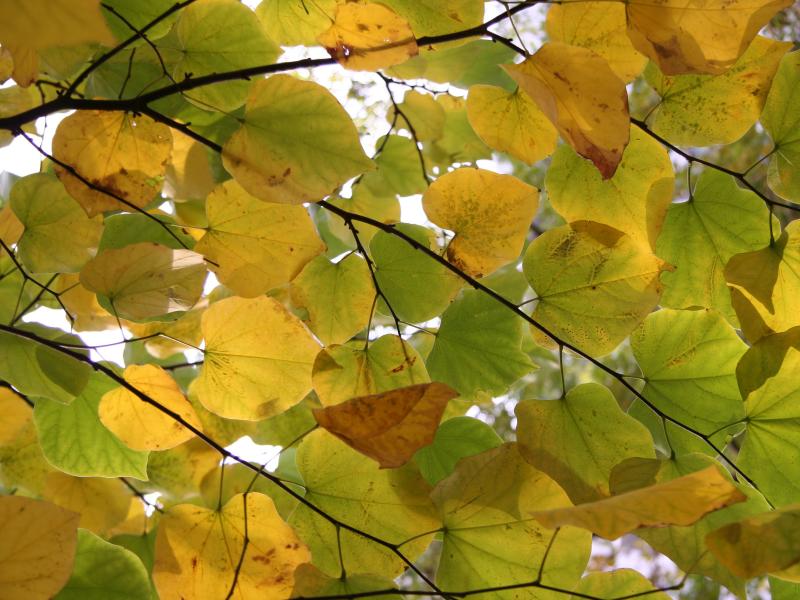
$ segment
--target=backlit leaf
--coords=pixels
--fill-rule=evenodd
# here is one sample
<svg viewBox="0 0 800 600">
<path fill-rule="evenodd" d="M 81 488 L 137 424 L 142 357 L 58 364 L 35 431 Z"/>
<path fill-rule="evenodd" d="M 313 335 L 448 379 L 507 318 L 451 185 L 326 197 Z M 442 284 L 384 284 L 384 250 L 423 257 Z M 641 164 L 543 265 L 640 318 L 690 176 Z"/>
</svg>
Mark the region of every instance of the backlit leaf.
<svg viewBox="0 0 800 600">
<path fill-rule="evenodd" d="M 0 545 L 0 595 L 8 599 L 24 598 L 32 600 L 47 600 L 63 587 L 69 578 L 75 556 L 78 532 L 78 515 L 53 504 L 19 496 L 2 496 L 0 500 L 0 523 L 3 533 Z"/>
<path fill-rule="evenodd" d="M 110 530 L 124 521 L 128 515 L 131 498 L 130 492 L 121 480 L 89 477 L 74 477 L 55 471 L 47 475 L 42 498 L 76 513 L 80 514 L 79 526 L 102 536 L 107 535 Z"/>
<path fill-rule="evenodd" d="M 661 293 L 660 274 L 668 265 L 640 246 L 628 235 L 609 226 L 587 221 L 579 221 L 551 229 L 535 239 L 528 248 L 523 263 L 523 271 L 539 299 L 532 316 L 564 340 L 593 355 L 607 354 L 617 347 L 657 304 Z"/>
<path fill-rule="evenodd" d="M 308 261 L 324 250 L 324 245 L 319 238 L 306 209 L 300 206 L 289 206 L 264 202 L 250 195 L 235 181 L 231 180 L 217 187 L 206 199 L 206 212 L 208 219 L 208 231 L 194 249 L 204 256 L 221 282 L 243 297 L 255 297 L 294 278 Z"/>
<path fill-rule="evenodd" d="M 192 307 L 201 295 L 206 274 L 206 268 L 201 255 L 192 251 L 183 249 L 175 250 L 155 243 L 143 242 L 116 249 L 104 250 L 85 265 L 81 272 L 80 281 L 85 288 L 96 293 L 100 304 L 113 315 L 136 321 L 152 319 L 175 318 Z"/>
<path fill-rule="evenodd" d="M 607 388 L 593 383 L 579 386 L 569 391 L 564 398 L 556 400 L 526 400 L 517 404 L 515 411 L 518 419 L 517 434 L 520 452 L 526 460 L 555 480 L 575 503 L 590 502 L 610 495 L 609 478 L 613 467 L 629 457 L 655 458 L 652 439 L 646 428 L 620 409 L 615 398 Z"/>
<path fill-rule="evenodd" d="M 303 324 L 274 299 L 262 296 L 252 299 L 232 297 L 215 303 L 202 315 L 202 328 L 206 343 L 205 361 L 196 385 L 197 398 L 209 410 L 223 417 L 250 420 L 259 420 L 281 412 L 300 401 L 311 388 L 311 369 L 319 346 Z"/>
<path fill-rule="evenodd" d="M 605 179 L 612 177 L 620 162 L 629 137 L 629 124 L 628 101 L 624 83 L 617 77 L 603 58 L 588 49 L 559 42 L 547 42 L 534 54 L 519 65 L 506 65 L 505 69 L 519 85 L 538 105 L 555 126 L 562 138 L 574 148 L 578 154 L 591 160 Z"/>
<path fill-rule="evenodd" d="M 408 21 L 417 37 L 439 35 L 464 30 L 481 23 L 484 12 L 483 2 L 479 0 L 383 0 L 382 4 L 386 5 Z"/>
<path fill-rule="evenodd" d="M 109 210 L 125 210 L 131 212 L 137 207 L 144 207 L 152 201 L 161 189 L 166 167 L 171 153 L 172 137 L 169 128 L 145 116 L 133 116 L 122 113 L 95 111 L 78 111 L 60 122 L 53 141 L 53 154 L 57 159 L 70 166 L 84 179 L 99 189 L 92 189 L 60 165 L 55 166 L 56 173 L 71 196 L 76 199 L 90 217 Z M 104 190 L 120 198 L 123 202 L 99 190 Z"/>
<path fill-rule="evenodd" d="M 773 80 L 761 117 L 761 121 L 776 146 L 774 155 L 769 164 L 768 181 L 770 188 L 780 196 L 795 201 L 800 200 L 800 179 L 797 174 L 797 165 L 800 160 L 800 116 L 790 108 L 800 102 L 800 52 L 790 52 L 783 57 Z"/>
<path fill-rule="evenodd" d="M 635 597 L 639 595 L 655 600 L 668 600 L 669 596 L 664 592 L 657 592 L 652 583 L 640 573 L 631 569 L 619 569 L 608 572 L 594 572 L 583 577 L 574 591 L 580 594 L 599 599 L 611 599 L 629 596 Z M 575 595 L 571 598 L 581 598 Z"/>
<path fill-rule="evenodd" d="M 160 597 L 164 600 L 184 598 L 225 597 L 232 588 L 236 596 L 241 598 L 264 597 L 279 599 L 289 598 L 293 585 L 293 572 L 298 565 L 309 560 L 309 552 L 275 510 L 273 502 L 266 496 L 256 493 L 234 495 L 224 506 L 214 510 L 189 504 L 182 504 L 170 508 L 160 521 L 156 544 L 153 578 Z"/>
<path fill-rule="evenodd" d="M 518 258 L 523 246 L 529 227 L 538 207 L 538 190 L 512 176 L 500 175 L 482 169 L 462 168 L 439 177 L 426 191 L 423 198 L 423 207 L 428 217 L 434 224 L 454 232 L 456 236 L 448 242 L 446 254 L 449 261 L 471 276 L 482 277 L 490 274 L 502 266 Z"/>
<path fill-rule="evenodd" d="M 355 449 L 379 462 L 381 468 L 396 468 L 406 463 L 418 449 L 431 443 L 440 420 L 448 402 L 458 394 L 447 385 L 437 383 L 425 383 L 368 396 L 357 397 L 343 403 L 315 410 L 314 415 L 319 425 Z"/>
<path fill-rule="evenodd" d="M 358 3 L 337 4 L 334 21 L 330 28 L 319 35 L 317 39 L 340 64 L 349 69 L 370 71 L 385 68 L 403 62 L 418 52 L 416 41 L 408 22 L 383 4 L 375 3 L 364 4 Z"/>
<path fill-rule="evenodd" d="M 300 3 L 296 0 L 264 0 L 257 6 L 256 13 L 261 19 L 267 33 L 271 39 L 282 45 L 304 45 L 311 46 L 316 45 L 317 36 L 329 27 L 333 21 L 338 0 L 304 0 Z"/>
<path fill-rule="evenodd" d="M 546 526 L 551 527 L 571 525 L 587 529 L 607 539 L 615 539 L 638 528 L 668 525 L 689 526 L 708 513 L 745 500 L 746 496 L 741 492 L 714 465 L 710 467 L 676 479 L 574 507 L 557 509 L 534 513 L 533 517 Z"/>
<path fill-rule="evenodd" d="M 248 98 L 244 122 L 224 146 L 223 161 L 225 166 L 248 192 L 262 200 L 294 204 L 320 200 L 349 179 L 372 168 L 372 164 L 361 147 L 354 124 L 342 107 L 331 94 L 320 85 L 285 75 L 276 75 L 252 85 Z"/>
</svg>

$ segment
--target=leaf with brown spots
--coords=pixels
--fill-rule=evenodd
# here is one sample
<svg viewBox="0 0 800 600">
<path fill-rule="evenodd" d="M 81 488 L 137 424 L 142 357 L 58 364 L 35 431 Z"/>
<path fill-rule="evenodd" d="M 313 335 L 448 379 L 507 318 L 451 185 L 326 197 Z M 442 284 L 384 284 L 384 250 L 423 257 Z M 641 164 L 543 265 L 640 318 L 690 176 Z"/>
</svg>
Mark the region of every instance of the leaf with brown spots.
<svg viewBox="0 0 800 600">
<path fill-rule="evenodd" d="M 379 394 L 354 398 L 338 405 L 314 410 L 314 416 L 320 425 L 360 452 L 379 462 L 381 468 L 395 468 L 404 465 L 418 449 L 432 443 L 440 420 L 449 401 L 459 394 L 446 384 L 434 382 L 401 388 Z"/>
</svg>

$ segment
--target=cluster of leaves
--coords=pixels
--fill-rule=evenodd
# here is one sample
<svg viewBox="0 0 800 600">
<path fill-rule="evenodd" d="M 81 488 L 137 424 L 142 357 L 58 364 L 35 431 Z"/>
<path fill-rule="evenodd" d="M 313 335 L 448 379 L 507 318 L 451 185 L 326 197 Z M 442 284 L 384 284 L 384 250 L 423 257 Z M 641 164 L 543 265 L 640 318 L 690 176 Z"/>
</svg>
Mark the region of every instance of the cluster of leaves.
<svg viewBox="0 0 800 600">
<path fill-rule="evenodd" d="M 772 598 L 797 598 L 800 587 L 800 238 L 794 215 L 800 204 L 800 52 L 758 33 L 790 0 L 681 0 L 554 3 L 546 12 L 546 41 L 529 54 L 522 20 L 538 1 L 498 2 L 487 20 L 483 0 L 263 0 L 255 10 L 233 0 L 5 0 L 0 7 L 0 79 L 16 82 L 0 89 L 0 143 L 23 139 L 42 152 L 40 173 L 4 179 L 0 215 L 0 511 L 0 595 L 4 598 L 343 598 L 419 596 L 450 598 L 666 598 L 667 593 L 633 570 L 585 573 L 593 534 L 612 540 L 632 531 L 687 572 L 708 578 L 743 598 L 747 579 L 771 573 Z M 387 112 L 356 121 L 320 82 L 320 70 L 330 67 L 370 82 L 368 94 L 388 93 Z M 228 448 L 243 437 L 281 448 L 276 468 L 245 460 Z M 507 440 L 467 409 L 493 404 L 516 411 Z M 104 361 L 81 334 L 104 330 L 124 351 L 124 365 Z M 754 154 L 747 169 L 712 161 L 707 146 Z M 65 111 L 48 151 L 38 136 L 34 120 Z M 401 207 L 420 194 L 427 224 L 401 223 Z M 41 323 L 42 307 L 61 312 L 71 331 Z M 369 158 L 362 144 L 378 128 L 385 132 Z M 689 181 L 676 187 L 675 165 L 682 161 Z"/>
</svg>

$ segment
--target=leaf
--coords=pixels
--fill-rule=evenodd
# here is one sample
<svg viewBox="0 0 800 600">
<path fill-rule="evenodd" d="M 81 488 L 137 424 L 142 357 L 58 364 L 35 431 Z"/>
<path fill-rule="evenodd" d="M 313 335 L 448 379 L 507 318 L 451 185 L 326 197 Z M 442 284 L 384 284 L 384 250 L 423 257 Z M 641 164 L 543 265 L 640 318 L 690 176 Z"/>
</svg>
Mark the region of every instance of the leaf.
<svg viewBox="0 0 800 600">
<path fill-rule="evenodd" d="M 710 549 L 719 560 L 738 576 L 747 579 L 768 573 L 780 571 L 800 562 L 800 549 L 798 531 L 800 527 L 800 508 L 795 504 L 776 510 L 749 517 L 737 522 L 730 523 L 708 534 L 706 539 Z"/>
<path fill-rule="evenodd" d="M 105 250 L 87 263 L 81 271 L 80 282 L 87 289 L 96 293 L 100 303 L 111 315 L 136 321 L 176 318 L 193 306 L 201 296 L 206 275 L 206 269 L 201 255 L 192 251 L 181 249 L 176 250 L 154 243 L 144 242 L 129 245 L 122 248 Z"/>
<path fill-rule="evenodd" d="M 393 585 L 390 580 L 370 575 L 349 575 L 345 578 L 335 578 L 327 576 L 311 564 L 307 563 L 299 566 L 295 572 L 295 586 L 291 597 L 313 597 L 331 595 L 363 594 L 365 592 L 390 589 Z M 380 594 L 381 597 L 392 598 L 400 598 L 400 595 L 390 594 Z"/>
<path fill-rule="evenodd" d="M 765 26 L 776 12 L 790 5 L 786 0 L 769 0 L 721 2 L 717 0 L 703 0 L 699 3 L 686 0 L 669 0 L 655 5 L 637 0 L 626 5 L 628 25 L 628 34 L 635 47 L 656 62 L 661 70 L 670 76 L 685 73 L 702 73 L 719 74 L 728 70 L 747 49 L 761 28 Z"/>
<path fill-rule="evenodd" d="M 57 471 L 47 474 L 42 498 L 76 513 L 80 514 L 79 526 L 102 536 L 107 535 L 110 530 L 123 522 L 127 517 L 131 500 L 130 492 L 120 479 L 93 478 L 69 476 Z"/>
<path fill-rule="evenodd" d="M 75 565 L 66 586 L 55 596 L 55 600 L 149 600 L 151 596 L 148 574 L 139 558 L 128 550 L 108 542 L 85 530 L 79 530 L 77 551 L 75 555 Z"/>
<path fill-rule="evenodd" d="M 562 138 L 574 148 L 578 154 L 592 160 L 605 180 L 612 177 L 620 162 L 629 137 L 629 123 L 628 102 L 624 83 L 617 77 L 603 58 L 588 49 L 559 42 L 547 42 L 534 54 L 518 65 L 505 65 L 505 70 L 536 103 L 555 126 Z"/>
<path fill-rule="evenodd" d="M 734 142 L 743 136 L 757 120 L 764 106 L 772 79 L 782 57 L 790 47 L 787 43 L 779 42 L 758 36 L 746 51 L 731 68 L 721 75 L 685 75 L 667 76 L 660 73 L 652 64 L 645 72 L 646 78 L 662 99 L 649 115 L 648 122 L 654 131 L 675 145 L 706 146 Z"/>
<path fill-rule="evenodd" d="M 631 569 L 619 569 L 608 572 L 598 572 L 590 573 L 583 577 L 574 591 L 583 596 L 573 595 L 572 598 L 578 598 L 587 596 L 599 599 L 641 595 L 656 600 L 668 600 L 669 596 L 664 592 L 657 591 L 650 582 L 641 574 Z"/>
<path fill-rule="evenodd" d="M 490 274 L 502 266 L 518 258 L 522 250 L 529 227 L 538 207 L 538 190 L 512 176 L 500 175 L 481 169 L 462 168 L 439 177 L 426 191 L 423 197 L 423 209 L 430 220 L 436 225 L 454 232 L 455 236 L 447 245 L 446 256 L 450 262 L 472 277 L 482 277 Z"/>
<path fill-rule="evenodd" d="M 331 345 L 320 351 L 314 361 L 312 378 L 314 388 L 323 406 L 333 406 L 359 396 L 366 396 L 388 392 L 392 390 L 430 381 L 424 362 L 413 347 L 396 335 L 385 335 L 365 345 L 360 342 L 354 342 L 348 345 Z"/>
<path fill-rule="evenodd" d="M 146 206 L 156 197 L 161 188 L 172 145 L 172 137 L 168 127 L 145 116 L 131 116 L 119 113 L 88 110 L 75 112 L 60 123 L 53 139 L 53 155 L 61 162 L 72 167 L 80 176 L 98 189 L 93 189 L 57 163 L 54 168 L 69 194 L 79 203 L 90 217 L 109 210 L 132 210 Z M 108 192 L 122 199 L 121 201 L 104 192 Z"/>
<path fill-rule="evenodd" d="M 457 392 L 445 384 L 435 383 L 419 384 L 373 395 L 358 397 L 336 405 L 314 410 L 314 416 L 319 425 L 361 453 L 377 461 L 381 468 L 397 468 L 408 462 L 417 450 L 433 442 L 435 432 L 449 400 L 457 396 Z"/>
<path fill-rule="evenodd" d="M 442 551 L 436 583 L 445 590 L 477 589 L 531 582 L 536 579 L 541 564 L 547 556 L 542 583 L 564 589 L 572 589 L 583 571 L 589 556 L 590 536 L 586 533 L 569 527 L 554 533 L 528 517 L 531 510 L 570 505 L 563 491 L 550 479 L 524 462 L 513 444 L 505 444 L 459 462 L 454 473 L 437 484 L 432 496 L 444 525 Z M 515 590 L 497 591 L 496 598 L 507 599 L 515 598 Z"/>
<path fill-rule="evenodd" d="M 428 546 L 439 523 L 428 495 L 431 489 L 410 465 L 398 469 L 382 470 L 371 460 L 349 448 L 326 431 L 318 430 L 306 436 L 297 451 L 297 466 L 306 487 L 305 499 L 335 519 L 388 542 L 403 545 L 403 554 L 413 561 Z M 392 577 L 402 572 L 407 565 L 388 549 L 347 529 L 336 530 L 332 524 L 302 503 L 290 517 L 290 524 L 311 549 L 314 565 L 329 576 L 340 576 L 340 556 L 336 546 L 339 539 L 344 570 L 351 573 L 370 573 L 381 576 Z"/>
<path fill-rule="evenodd" d="M 505 152 L 526 163 L 532 164 L 547 157 L 555 150 L 558 134 L 551 123 L 529 96 L 518 89 L 512 92 L 497 86 L 479 84 L 470 87 L 466 105 L 469 122 L 477 135 L 489 146 L 498 151 Z M 407 103 L 409 94 L 405 96 Z"/>
<path fill-rule="evenodd" d="M 89 219 L 81 207 L 68 195 L 59 181 L 53 175 L 35 174 L 19 180 L 12 189 L 9 204 L 25 229 L 17 244 L 21 262 L 33 273 L 76 272 L 94 255 L 103 230 L 102 217 Z M 53 252 L 53 246 L 58 246 L 58 252 Z"/>
<path fill-rule="evenodd" d="M 607 539 L 615 539 L 638 528 L 671 525 L 689 526 L 708 513 L 745 500 L 746 496 L 741 492 L 722 474 L 717 466 L 711 466 L 700 471 L 662 483 L 653 485 L 593 502 L 569 508 L 554 509 L 533 513 L 533 517 L 548 528 L 570 525 L 585 528 Z"/>
<path fill-rule="evenodd" d="M 669 208 L 662 232 L 657 242 L 656 254 L 676 267 L 674 271 L 663 274 L 664 291 L 661 304 L 673 308 L 687 308 L 698 306 L 716 309 L 734 324 L 738 324 L 731 302 L 731 294 L 725 280 L 724 268 L 733 255 L 758 250 L 769 244 L 769 210 L 754 193 L 739 188 L 730 176 L 714 170 L 705 170 L 698 179 L 691 199 L 686 202 L 672 204 Z"/>
<path fill-rule="evenodd" d="M 259 420 L 281 412 L 300 401 L 311 388 L 312 365 L 319 346 L 302 323 L 274 299 L 262 296 L 253 299 L 229 298 L 216 302 L 202 315 L 202 328 L 206 343 L 205 360 L 196 385 L 198 400 L 210 411 L 223 417 L 248 420 Z"/>
<path fill-rule="evenodd" d="M 478 454 L 502 444 L 502 440 L 496 432 L 488 425 L 477 419 L 469 417 L 456 417 L 442 422 L 436 431 L 435 436 L 432 443 L 419 449 L 414 456 L 414 461 L 418 466 L 421 474 L 430 484 L 434 485 L 452 473 L 461 459 Z"/>
<path fill-rule="evenodd" d="M 306 309 L 309 315 L 308 326 L 324 344 L 340 344 L 345 342 L 368 326 L 375 299 L 375 291 L 367 263 L 357 255 L 351 254 L 335 264 L 323 257 L 318 257 L 309 262 L 299 275 L 293 279 L 290 290 L 292 301 L 295 306 Z"/>
<path fill-rule="evenodd" d="M 415 90 L 410 90 L 404 95 L 403 102 L 398 105 L 404 117 L 400 117 L 398 112 L 399 126 L 407 129 L 412 126 L 418 142 L 425 142 L 438 139 L 443 135 L 446 117 L 445 110 L 442 105 L 436 101 L 432 95 L 419 93 Z M 395 111 L 386 116 L 391 122 Z"/>
<path fill-rule="evenodd" d="M 625 232 L 632 240 L 648 250 L 654 249 L 670 205 L 674 186 L 674 171 L 668 155 L 664 147 L 638 128 L 631 128 L 630 141 L 623 154 L 622 160 L 613 177 L 605 180 L 590 163 L 580 157 L 568 146 L 559 147 L 546 174 L 545 184 L 551 205 L 568 222 L 586 220 L 601 223 Z"/>
<path fill-rule="evenodd" d="M 333 16 L 337 4 L 337 0 L 305 0 L 301 3 L 294 0 L 265 0 L 256 7 L 256 13 L 260 18 L 269 37 L 278 44 L 292 46 L 297 45 L 316 46 L 317 36 L 329 27 L 333 21 Z"/>
<path fill-rule="evenodd" d="M 1 496 L 0 501 L 0 522 L 4 534 L 0 546 L 0 594 L 6 598 L 26 598 L 32 600 L 47 600 L 62 588 L 69 578 L 76 552 L 78 515 L 48 502 L 17 496 Z"/>
<path fill-rule="evenodd" d="M 370 252 L 373 259 L 377 283 L 388 306 L 380 309 L 385 313 L 393 311 L 399 319 L 413 323 L 426 321 L 441 314 L 450 303 L 462 285 L 461 280 L 444 266 L 435 262 L 403 240 L 387 232 L 379 231 L 373 238 L 370 244 Z M 413 239 L 423 247 L 438 251 L 438 245 L 433 231 L 422 226 L 402 224 L 397 229 Z"/>
<path fill-rule="evenodd" d="M 179 59 L 171 66 L 173 79 L 180 80 L 189 77 L 201 77 L 205 75 L 273 63 L 280 53 L 280 49 L 268 38 L 259 20 L 250 8 L 234 0 L 201 0 L 182 9 L 173 31 Z M 229 81 L 223 85 L 200 87 L 187 93 L 185 98 L 203 108 L 211 107 L 217 110 L 229 111 L 243 105 L 251 84 L 246 81 Z"/>
<path fill-rule="evenodd" d="M 560 338 L 595 356 L 607 354 L 617 347 L 657 304 L 661 294 L 660 273 L 670 266 L 637 244 L 626 234 L 609 226 L 587 221 L 578 221 L 571 224 L 551 229 L 536 238 L 529 246 L 523 261 L 523 271 L 539 299 L 532 316 Z"/>
<path fill-rule="evenodd" d="M 384 196 L 388 193 L 394 193 L 404 196 L 408 196 L 424 192 L 428 184 L 424 177 L 420 160 L 420 150 L 411 138 L 394 135 L 390 135 L 378 141 L 379 153 L 375 159 L 376 171 L 367 173 L 362 177 L 363 184 L 369 188 L 376 196 Z"/>
<path fill-rule="evenodd" d="M 567 493 L 574 503 L 590 502 L 610 495 L 609 478 L 614 467 L 625 459 L 634 457 L 655 458 L 652 439 L 646 428 L 621 410 L 609 389 L 591 382 L 575 387 L 559 400 L 526 400 L 517 404 L 515 411 L 518 420 L 517 435 L 520 453 L 528 462 L 554 479 Z"/>
<path fill-rule="evenodd" d="M 477 290 L 464 291 L 462 296 L 445 311 L 433 348 L 427 362 L 428 369 L 433 380 L 446 383 L 454 388 L 463 396 L 470 396 L 478 392 L 485 392 L 496 396 L 504 394 L 512 383 L 536 367 L 521 348 L 523 337 L 522 322 L 494 299 Z"/>
<path fill-rule="evenodd" d="M 379 4 L 346 3 L 337 5 L 333 25 L 317 37 L 317 41 L 324 46 L 330 55 L 346 68 L 357 70 L 375 71 L 403 62 L 418 53 L 416 41 L 408 22 L 402 17 L 386 6 Z"/>
<path fill-rule="evenodd" d="M 709 436 L 729 424 L 740 422 L 745 415 L 735 377 L 736 365 L 747 348 L 734 331 L 718 314 L 707 310 L 681 311 L 663 309 L 650 314 L 631 335 L 631 347 L 647 383 L 642 394 L 658 408 L 674 419 Z"/>
<path fill-rule="evenodd" d="M 349 179 L 372 168 L 372 163 L 363 152 L 353 122 L 333 96 L 318 84 L 299 80 L 286 75 L 275 75 L 267 79 L 258 81 L 251 87 L 247 102 L 244 123 L 225 144 L 223 150 L 223 165 L 250 194 L 267 201 L 294 204 L 320 200 Z"/>
<path fill-rule="evenodd" d="M 735 255 L 726 264 L 724 274 L 730 291 L 732 304 L 746 338 L 753 343 L 771 333 L 785 331 L 800 324 L 797 288 L 800 283 L 800 237 L 797 222 L 791 222 L 775 242 L 761 249 Z"/>
<path fill-rule="evenodd" d="M 800 184 L 795 167 L 800 159 L 800 120 L 795 113 L 787 108 L 797 104 L 800 93 L 800 53 L 792 52 L 784 55 L 773 80 L 761 117 L 761 122 L 774 142 L 775 148 L 774 155 L 770 160 L 768 174 L 768 183 L 771 190 L 780 196 L 795 201 L 800 200 Z"/>
<path fill-rule="evenodd" d="M 547 13 L 546 30 L 550 40 L 586 48 L 606 59 L 610 68 L 623 82 L 627 83 L 635 79 L 645 67 L 647 59 L 634 48 L 626 30 L 625 6 L 617 3 L 591 2 L 572 2 L 551 5 Z"/>
<path fill-rule="evenodd" d="M 763 492 L 778 507 L 796 502 L 798 491 L 797 476 L 800 463 L 796 425 L 800 412 L 797 408 L 798 389 L 794 382 L 800 363 L 800 330 L 794 328 L 785 333 L 769 336 L 756 343 L 745 353 L 737 367 L 737 376 L 744 401 L 744 407 L 747 429 L 736 464 L 746 472 L 753 473 L 753 478 Z"/>
<path fill-rule="evenodd" d="M 384 4 L 409 21 L 416 37 L 433 36 L 460 31 L 480 24 L 484 13 L 483 3 L 479 0 L 383 0 Z"/>
<path fill-rule="evenodd" d="M 133 450 L 165 450 L 183 443 L 192 438 L 195 434 L 183 426 L 171 415 L 148 403 L 125 387 L 116 387 L 103 395 L 98 408 L 99 417 L 102 423 L 126 445 Z M 124 371 L 125 381 L 146 396 L 171 413 L 177 415 L 195 428 L 201 428 L 197 415 L 172 378 L 167 372 L 155 365 L 130 365 Z"/>
<path fill-rule="evenodd" d="M 104 375 L 92 375 L 83 391 L 68 405 L 41 398 L 37 398 L 34 416 L 42 451 L 49 462 L 63 472 L 74 475 L 108 477 L 129 476 L 143 480 L 147 479 L 146 468 L 149 454 L 130 449 L 101 423 L 98 413 L 101 397 L 114 387 L 114 383 Z"/>
<path fill-rule="evenodd" d="M 204 256 L 221 282 L 243 297 L 255 297 L 292 280 L 308 262 L 325 248 L 316 231 L 307 212 L 303 207 L 267 203 L 251 196 L 238 184 L 233 179 L 215 188 L 206 201 L 206 212 L 208 219 L 208 229 L 194 249 Z"/>
<path fill-rule="evenodd" d="M 242 598 L 259 596 L 278 599 L 289 598 L 293 585 L 293 572 L 298 565 L 309 560 L 309 552 L 286 523 L 278 515 L 271 500 L 261 493 L 237 494 L 217 511 L 184 503 L 174 506 L 161 518 L 156 543 L 153 578 L 160 597 L 164 600 L 177 599 L 182 597 L 224 597 L 231 590 Z"/>
</svg>

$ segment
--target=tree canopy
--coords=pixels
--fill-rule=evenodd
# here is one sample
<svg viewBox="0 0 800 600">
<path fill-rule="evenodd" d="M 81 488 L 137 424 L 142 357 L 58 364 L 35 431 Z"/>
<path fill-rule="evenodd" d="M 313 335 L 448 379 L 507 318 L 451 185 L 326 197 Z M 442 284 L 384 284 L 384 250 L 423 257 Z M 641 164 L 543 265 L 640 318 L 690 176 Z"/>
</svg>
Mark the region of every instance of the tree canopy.
<svg viewBox="0 0 800 600">
<path fill-rule="evenodd" d="M 4 0 L 0 13 L 0 144 L 31 145 L 40 155 L 38 172 L 19 177 L 0 164 L 0 593 L 7 600 L 380 598 L 591 599 L 718 597 L 723 587 L 743 600 L 753 579 L 776 600 L 800 597 L 800 177 L 800 52 L 793 50 L 800 14 L 790 0 L 521 1 L 445 0 Z M 593 539 L 613 540 L 633 533 L 686 574 L 665 584 L 629 568 L 606 569 L 592 556 Z M 262 462 L 247 456 L 242 440 L 274 449 Z"/>
</svg>

